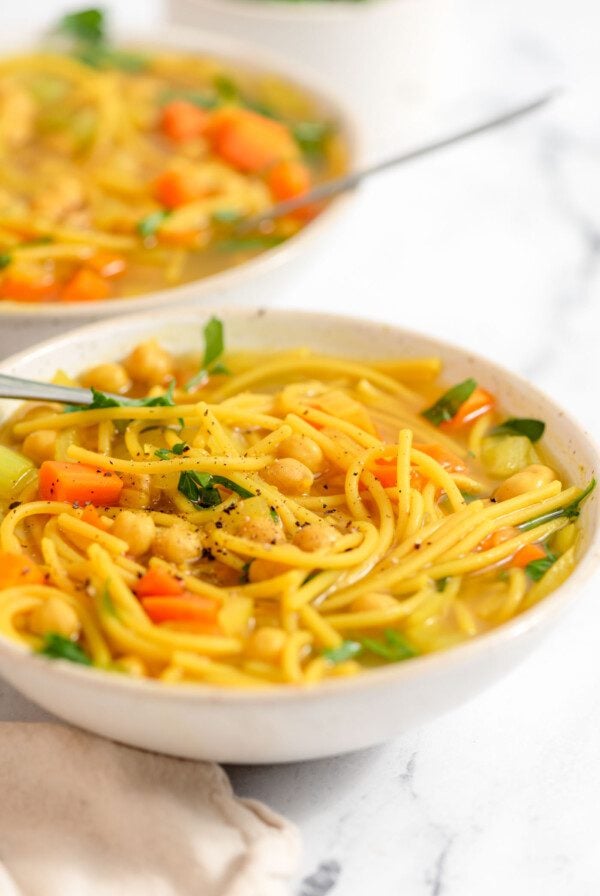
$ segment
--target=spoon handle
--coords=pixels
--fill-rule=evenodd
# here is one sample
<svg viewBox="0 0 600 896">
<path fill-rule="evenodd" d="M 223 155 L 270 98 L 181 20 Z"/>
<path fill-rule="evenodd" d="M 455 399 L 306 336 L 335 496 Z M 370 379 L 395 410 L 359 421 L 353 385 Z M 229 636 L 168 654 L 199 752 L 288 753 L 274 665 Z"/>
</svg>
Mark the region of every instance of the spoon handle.
<svg viewBox="0 0 600 896">
<path fill-rule="evenodd" d="M 0 374 L 0 398 L 21 399 L 57 402 L 68 404 L 78 404 L 87 406 L 92 404 L 93 397 L 90 389 L 70 387 L 28 380 L 7 375 Z"/>
<path fill-rule="evenodd" d="M 356 187 L 365 179 L 404 163 L 440 150 L 509 123 L 533 112 L 547 103 L 556 96 L 557 91 L 551 91 L 526 104 L 509 110 L 466 129 L 445 136 L 433 142 L 417 147 L 376 163 L 364 169 L 321 183 L 302 195 L 276 204 L 260 213 L 241 220 L 235 227 L 236 232 L 242 234 L 255 229 L 267 221 L 284 216 L 313 203 L 326 200 Z"/>
</svg>

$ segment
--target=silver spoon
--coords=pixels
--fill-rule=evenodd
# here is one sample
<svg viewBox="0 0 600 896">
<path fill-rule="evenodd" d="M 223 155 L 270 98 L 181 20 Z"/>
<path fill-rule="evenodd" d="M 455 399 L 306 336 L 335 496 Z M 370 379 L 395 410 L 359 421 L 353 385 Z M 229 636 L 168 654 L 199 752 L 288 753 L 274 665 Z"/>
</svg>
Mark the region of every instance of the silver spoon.
<svg viewBox="0 0 600 896">
<path fill-rule="evenodd" d="M 0 398 L 21 399 L 54 402 L 68 404 L 88 406 L 92 404 L 94 399 L 90 389 L 64 386 L 24 379 L 0 373 Z M 118 400 L 122 400 L 122 396 L 104 392 L 109 397 Z"/>
<path fill-rule="evenodd" d="M 299 197 L 281 202 L 258 214 L 245 218 L 234 226 L 234 233 L 243 234 L 256 229 L 266 222 L 289 214 L 308 205 L 328 199 L 354 188 L 367 178 L 402 164 L 445 148 L 485 132 L 508 124 L 541 108 L 557 95 L 558 90 L 553 90 L 524 105 L 510 110 L 464 130 L 448 135 L 437 140 L 376 163 L 366 168 L 319 184 L 308 192 Z"/>
</svg>

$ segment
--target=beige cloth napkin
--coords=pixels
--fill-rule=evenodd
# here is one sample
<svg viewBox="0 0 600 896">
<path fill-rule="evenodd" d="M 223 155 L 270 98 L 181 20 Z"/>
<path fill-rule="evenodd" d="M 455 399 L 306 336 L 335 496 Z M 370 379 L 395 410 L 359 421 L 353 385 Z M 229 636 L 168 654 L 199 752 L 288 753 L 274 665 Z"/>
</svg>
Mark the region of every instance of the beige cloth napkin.
<svg viewBox="0 0 600 896">
<path fill-rule="evenodd" d="M 0 896 L 289 896 L 289 880 L 299 859 L 299 838 L 296 829 L 259 802 L 235 798 L 224 770 L 213 764 L 175 759 L 121 746 L 74 729 L 55 724 L 7 723 L 0 724 Z"/>
</svg>

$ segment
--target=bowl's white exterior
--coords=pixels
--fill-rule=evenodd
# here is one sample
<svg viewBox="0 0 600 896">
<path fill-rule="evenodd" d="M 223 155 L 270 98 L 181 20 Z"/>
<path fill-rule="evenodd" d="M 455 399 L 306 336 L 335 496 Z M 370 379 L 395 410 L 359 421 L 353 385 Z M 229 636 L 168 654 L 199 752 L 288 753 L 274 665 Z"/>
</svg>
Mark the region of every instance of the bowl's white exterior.
<svg viewBox="0 0 600 896">
<path fill-rule="evenodd" d="M 600 517 L 597 493 L 586 504 L 581 518 L 584 531 L 579 565 L 567 582 L 542 603 L 489 634 L 450 650 L 365 673 L 355 679 L 330 681 L 311 689 L 289 687 L 263 692 L 225 690 L 202 685 L 186 686 L 140 681 L 35 656 L 6 638 L 0 637 L 0 672 L 19 690 L 51 712 L 76 725 L 132 745 L 181 756 L 230 762 L 265 763 L 308 759 L 367 747 L 422 723 L 472 697 L 513 668 L 542 639 L 600 560 Z M 302 344 L 348 356 L 441 355 L 449 382 L 472 375 L 500 396 L 512 413 L 543 418 L 548 424 L 547 446 L 569 479 L 580 485 L 599 472 L 600 454 L 585 432 L 547 397 L 520 378 L 483 359 L 436 340 L 395 327 L 340 316 L 281 311 L 239 309 L 223 313 L 229 346 L 283 348 Z M 87 327 L 34 348 L 1 364 L 0 372 L 45 379 L 59 366 L 71 373 L 103 360 L 119 358 L 134 342 L 155 334 L 172 349 L 182 351 L 201 348 L 201 328 L 210 310 L 178 309 L 177 322 L 166 312 L 121 318 Z M 0 414 L 8 413 L 12 403 L 0 401 Z"/>
<path fill-rule="evenodd" d="M 132 298 L 86 302 L 38 304 L 0 301 L 0 358 L 83 323 L 114 315 L 144 311 L 174 304 L 202 304 L 206 301 L 255 305 L 258 300 L 268 303 L 275 298 L 289 277 L 299 277 L 307 260 L 327 250 L 329 237 L 335 232 L 337 220 L 353 200 L 353 194 L 347 194 L 331 203 L 317 218 L 290 240 L 239 266 L 194 282 Z M 353 167 L 361 165 L 363 142 L 355 116 L 332 91 L 326 79 L 271 51 L 244 41 L 187 27 L 166 26 L 159 32 L 154 31 L 116 34 L 116 38 L 129 45 L 175 49 L 207 53 L 241 65 L 250 70 L 276 73 L 310 94 L 325 117 L 336 121 L 348 145 L 350 162 Z M 0 34 L 0 54 L 23 51 L 39 45 L 39 34 L 26 35 L 20 32 L 16 35 Z"/>
</svg>

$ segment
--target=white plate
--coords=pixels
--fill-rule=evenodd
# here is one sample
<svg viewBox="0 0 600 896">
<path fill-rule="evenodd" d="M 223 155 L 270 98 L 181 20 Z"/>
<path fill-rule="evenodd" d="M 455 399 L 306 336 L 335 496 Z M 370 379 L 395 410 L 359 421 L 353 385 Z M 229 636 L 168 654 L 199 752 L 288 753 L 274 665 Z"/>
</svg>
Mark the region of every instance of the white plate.
<svg viewBox="0 0 600 896">
<path fill-rule="evenodd" d="M 238 763 L 267 763 L 309 759 L 362 748 L 381 742 L 459 705 L 511 670 L 542 639 L 573 600 L 600 559 L 599 503 L 597 491 L 585 504 L 581 519 L 583 535 L 578 566 L 566 583 L 538 605 L 490 633 L 446 651 L 366 672 L 353 679 L 326 681 L 313 689 L 291 686 L 269 691 L 234 691 L 201 685 L 187 686 L 141 681 L 41 657 L 0 636 L 0 672 L 21 692 L 57 716 L 96 733 L 132 745 L 178 756 Z M 235 348 L 283 348 L 301 345 L 346 356 L 440 355 L 448 382 L 472 376 L 494 392 L 513 414 L 541 418 L 547 422 L 546 445 L 570 481 L 581 486 L 599 473 L 600 455 L 587 433 L 554 402 L 521 378 L 482 358 L 445 343 L 401 328 L 335 315 L 283 311 L 231 310 L 217 312 L 224 319 L 228 345 Z M 34 348 L 1 364 L 0 371 L 34 378 L 47 379 L 58 366 L 72 373 L 99 362 L 123 356 L 134 343 L 155 335 L 173 351 L 201 350 L 201 329 L 211 310 L 178 309 L 176 317 L 166 312 L 121 318 L 87 327 Z M 15 405 L 1 401 L 0 412 L 6 414 Z"/>
</svg>

